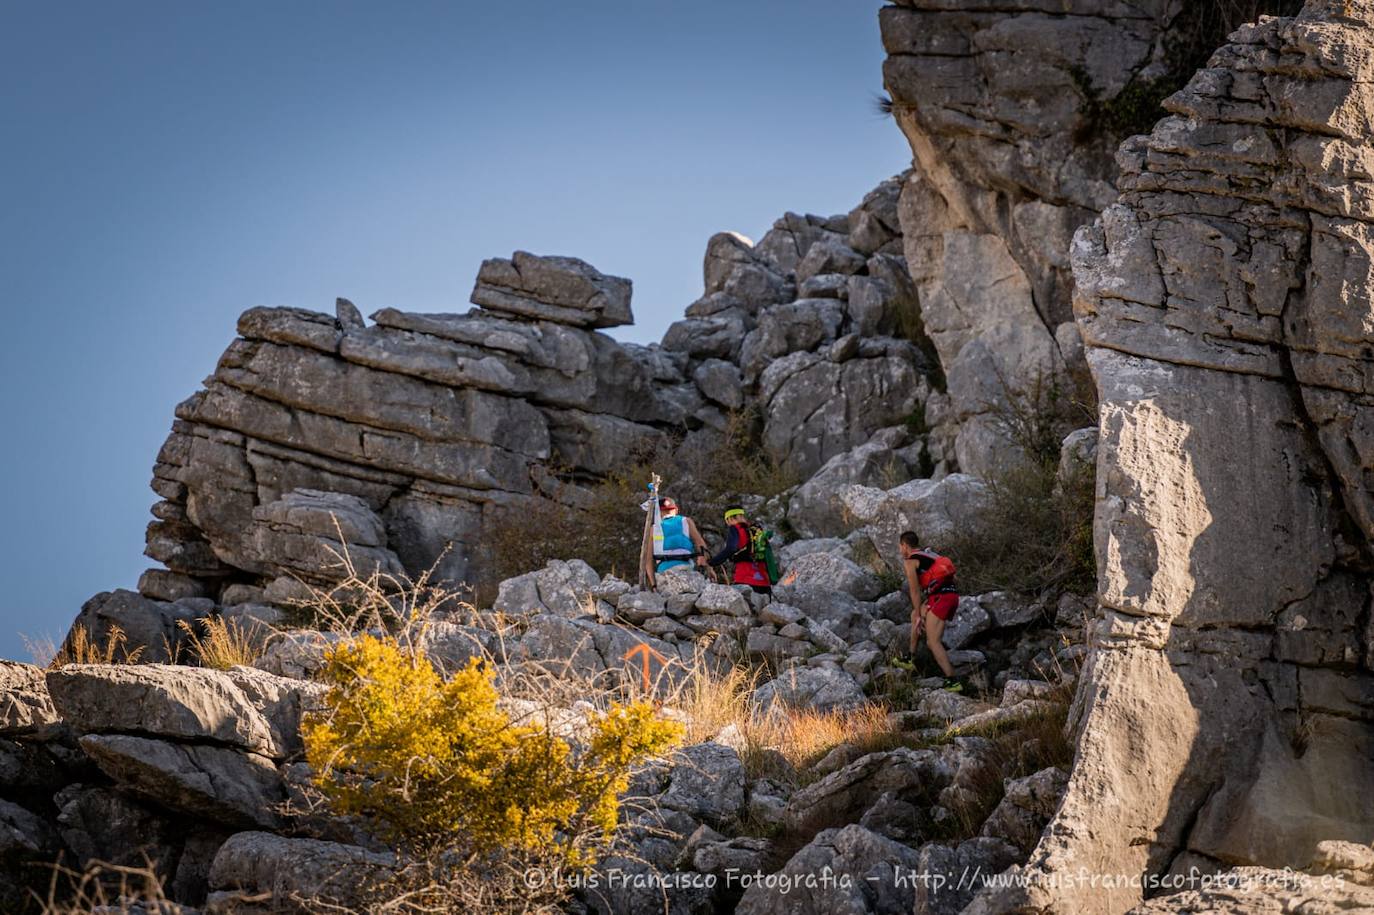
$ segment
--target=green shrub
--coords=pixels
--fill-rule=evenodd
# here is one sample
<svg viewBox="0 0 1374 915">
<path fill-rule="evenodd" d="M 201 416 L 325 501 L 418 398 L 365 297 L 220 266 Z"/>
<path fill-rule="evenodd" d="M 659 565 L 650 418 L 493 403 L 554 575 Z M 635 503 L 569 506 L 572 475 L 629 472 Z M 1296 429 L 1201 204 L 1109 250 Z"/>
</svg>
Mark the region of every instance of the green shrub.
<svg viewBox="0 0 1374 915">
<path fill-rule="evenodd" d="M 1149 132 L 1157 121 L 1166 115 L 1161 103 L 1185 86 L 1198 70 L 1205 67 L 1212 53 L 1226 42 L 1230 33 L 1243 24 L 1255 21 L 1262 15 L 1293 16 L 1301 10 L 1304 0 L 1201 0 L 1181 5 L 1179 12 L 1162 35 L 1164 72 L 1152 77 L 1135 76 L 1112 98 L 1105 98 L 1081 67 L 1071 68 L 1070 75 L 1086 103 L 1087 123 L 1080 132 L 1080 141 L 1098 138 L 1113 146 L 1126 137 Z"/>
<path fill-rule="evenodd" d="M 985 508 L 962 520 L 957 530 L 937 546 L 958 562 L 960 588 L 968 594 L 999 590 L 1049 596 L 1060 593 L 1090 593 L 1097 585 L 1093 545 L 1094 469 L 1086 464 L 1073 469 L 1059 485 L 1054 463 L 1028 462 L 996 476 L 989 483 L 990 493 Z"/>
</svg>

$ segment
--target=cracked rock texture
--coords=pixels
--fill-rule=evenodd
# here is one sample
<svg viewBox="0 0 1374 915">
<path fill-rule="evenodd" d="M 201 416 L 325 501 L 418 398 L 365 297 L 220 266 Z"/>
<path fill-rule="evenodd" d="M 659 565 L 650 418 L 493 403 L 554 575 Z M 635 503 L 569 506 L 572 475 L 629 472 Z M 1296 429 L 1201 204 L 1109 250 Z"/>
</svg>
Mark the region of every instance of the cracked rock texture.
<svg viewBox="0 0 1374 915">
<path fill-rule="evenodd" d="M 145 659 L 162 660 L 180 638 L 176 621 L 206 614 L 194 601 L 228 604 L 233 593 L 280 605 L 300 595 L 299 581 L 322 585 L 345 578 L 344 553 L 359 575 L 419 573 L 437 562 L 440 579 L 471 580 L 474 548 L 492 512 L 518 509 L 538 493 L 559 492 L 547 469 L 555 466 L 576 482 L 620 468 L 628 456 L 670 447 L 708 448 L 726 429 L 728 410 L 754 409 L 770 454 L 807 475 L 888 428 L 887 447 L 903 447 L 913 467 L 929 464 L 922 437 L 903 426 L 930 394 L 935 361 L 899 329 L 901 315 L 915 309 L 915 294 L 903 260 L 898 212 L 901 176 L 880 183 L 851 213 L 825 217 L 787 214 L 756 244 L 732 232 L 711 237 L 703 261 L 703 294 L 657 345 L 623 344 L 596 330 L 632 322 L 630 280 L 603 274 L 582 260 L 525 253 L 483 262 L 471 299 L 479 307 L 464 314 L 416 314 L 385 308 L 366 319 L 350 301 L 339 299 L 334 316 L 295 308 L 251 308 L 239 318 L 238 333 L 202 389 L 183 402 L 155 465 L 152 486 L 159 496 L 147 534 L 147 555 L 164 566 L 144 573 L 139 597 L 122 592 L 94 599 L 81 619 L 98 637 L 124 616 L 131 645 L 145 645 Z M 576 498 L 575 483 L 561 497 Z"/>
<path fill-rule="evenodd" d="M 1374 0 L 1312 0 L 1298 16 L 1245 25 L 1167 105 L 1169 116 L 1122 146 L 1115 118 L 1177 74 L 1177 41 L 1211 5 L 1178 0 L 899 0 L 881 11 L 885 84 L 916 161 L 843 215 L 785 215 L 757 242 L 723 231 L 706 242 L 702 294 L 656 345 L 621 344 L 599 330 L 632 322 L 631 283 L 575 258 L 520 253 L 482 263 L 467 314 L 363 313 L 343 298 L 332 315 L 292 308 L 250 308 L 205 387 L 183 402 L 154 470 L 148 570 L 138 589 L 95 595 L 77 618 L 102 644 L 118 624 L 146 663 L 175 660 L 184 626 L 214 613 L 278 621 L 302 585 L 340 581 L 345 550 L 358 572 L 468 578 L 486 520 L 552 490 L 550 466 L 575 483 L 609 474 L 627 453 L 719 441 L 731 410 L 756 409 L 764 448 L 808 481 L 780 499 L 799 539 L 780 550 L 795 578 L 768 601 L 682 572 L 648 594 L 566 557 L 502 583 L 494 609 L 520 626 L 501 662 L 539 661 L 609 678 L 638 675 L 626 655 L 640 643 L 673 660 L 742 650 L 777 673 L 751 694 L 756 706 L 858 707 L 908 630 L 906 602 L 859 561 L 910 526 L 936 538 L 979 509 L 994 474 L 1016 455 L 1003 420 L 1010 403 L 1072 390 L 1091 370 L 1101 421 L 1063 449 L 1097 460 L 1098 610 L 1067 606 L 1075 628 L 1086 611 L 1091 643 L 1053 650 L 1035 630 L 1053 610 L 1001 593 L 965 596 L 946 640 L 961 671 L 983 663 L 990 632 L 1023 638 L 998 705 L 924 688 L 899 720 L 957 722 L 965 734 L 922 749 L 834 749 L 798 791 L 747 776 L 728 728 L 675 763 L 639 772 L 634 795 L 661 799 L 664 821 L 638 844 L 639 866 L 671 872 L 760 866 L 792 876 L 827 867 L 850 880 L 831 894 L 681 895 L 670 911 L 1030 912 L 1331 911 L 1368 906 L 1374 838 L 1374 493 L 1374 161 Z M 0 864 L 42 856 L 65 844 L 81 862 L 128 852 L 127 835 L 143 837 L 178 895 L 220 913 L 313 890 L 349 906 L 360 875 L 396 864 L 342 829 L 310 839 L 278 806 L 300 786 L 300 717 L 320 696 L 308 678 L 335 637 L 294 630 L 248 667 L 219 672 L 156 664 L 1 670 L 0 775 L 19 801 L 0 800 Z M 962 842 L 931 841 L 922 831 L 969 794 L 991 745 L 974 729 L 1012 727 L 1045 715 L 1060 687 L 1024 678 L 1050 664 L 1073 666 L 1075 764 L 1004 781 L 1001 799 Z M 1344 875 L 1357 889 L 1329 900 L 1228 888 L 1146 895 L 1129 878 L 1221 873 L 1260 878 L 1286 871 Z M 420 646 L 447 671 L 499 646 L 496 634 L 466 620 L 434 623 Z M 932 874 L 996 873 L 1014 864 L 1026 885 L 950 892 L 868 879 L 901 868 Z M 746 813 L 761 826 L 792 829 L 805 845 L 728 835 Z M 663 901 L 626 892 L 586 903 L 591 911 L 638 911 Z M 1090 887 L 1034 879 L 1082 873 L 1126 877 Z"/>
<path fill-rule="evenodd" d="M 953 3 L 946 0 L 897 0 L 879 13 L 886 58 L 883 73 L 894 116 L 913 149 L 914 166 L 902 190 L 899 211 L 906 260 L 920 297 L 922 319 L 948 379 L 948 395 L 928 407 L 927 420 L 938 430 L 936 459 L 982 477 L 1004 465 L 1015 450 L 997 417 L 1009 400 L 1036 399 L 1082 375 L 1082 350 L 1071 312 L 1073 278 L 1068 253 L 1074 229 L 1092 221 L 1115 197 L 1113 152 L 1121 137 L 1120 112 L 1150 111 L 1142 99 L 1174 77 L 1202 6 L 1179 0 L 1002 0 Z"/>
<path fill-rule="evenodd" d="M 1120 199 L 1074 238 L 1075 305 L 1102 404 L 1096 530 L 1100 605 L 1087 669 L 1075 701 L 1078 752 L 1065 799 L 1031 859 L 1031 870 L 1153 874 L 1235 866 L 1308 868 L 1323 840 L 1374 842 L 1374 796 L 1354 786 L 1374 784 L 1374 681 L 1370 661 L 1371 440 L 1371 258 L 1374 252 L 1368 143 L 1374 106 L 1374 3 L 1311 1 L 1297 18 L 1270 18 L 1240 29 L 1184 89 L 1167 100 L 1168 117 L 1120 149 Z M 997 899 L 988 911 L 1041 906 L 1060 911 L 1121 911 L 1141 902 L 1140 890 L 1124 886 L 1089 895 L 1041 886 Z"/>
</svg>

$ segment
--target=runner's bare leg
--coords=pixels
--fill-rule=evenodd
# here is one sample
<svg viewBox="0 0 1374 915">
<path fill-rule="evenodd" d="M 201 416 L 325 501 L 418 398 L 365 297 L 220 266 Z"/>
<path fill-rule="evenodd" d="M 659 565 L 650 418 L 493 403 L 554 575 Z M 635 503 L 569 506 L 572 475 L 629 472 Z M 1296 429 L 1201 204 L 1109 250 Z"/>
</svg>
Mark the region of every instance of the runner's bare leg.
<svg viewBox="0 0 1374 915">
<path fill-rule="evenodd" d="M 954 670 L 941 640 L 946 621 L 940 618 L 933 613 L 927 613 L 925 621 L 925 628 L 927 645 L 937 664 L 945 676 L 949 678 L 954 678 Z"/>
</svg>

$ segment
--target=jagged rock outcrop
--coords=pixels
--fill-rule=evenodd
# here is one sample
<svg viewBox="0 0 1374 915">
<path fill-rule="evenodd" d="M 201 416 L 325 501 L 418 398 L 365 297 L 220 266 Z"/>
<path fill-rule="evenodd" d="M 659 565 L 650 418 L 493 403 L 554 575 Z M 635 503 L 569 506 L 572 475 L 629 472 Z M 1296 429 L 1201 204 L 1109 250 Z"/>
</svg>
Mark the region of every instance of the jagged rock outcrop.
<svg viewBox="0 0 1374 915">
<path fill-rule="evenodd" d="M 359 821 L 310 808 L 300 728 L 304 713 L 319 706 L 325 687 L 307 680 L 342 634 L 286 630 L 254 665 L 221 671 L 175 664 L 72 664 L 46 672 L 16 664 L 6 675 L 22 708 L 0 738 L 0 820 L 11 839 L 0 855 L 17 872 L 67 851 L 81 864 L 97 859 L 137 865 L 145 853 L 174 899 L 212 913 L 304 910 L 304 899 L 369 908 L 372 882 L 385 880 L 404 854 L 391 854 Z M 734 722 L 635 773 L 625 799 L 623 843 L 597 865 L 601 883 L 578 892 L 590 911 L 634 913 L 665 899 L 654 879 L 680 880 L 683 891 L 668 893 L 669 911 L 786 910 L 798 898 L 777 889 L 815 864 L 844 877 L 815 904 L 844 898 L 859 911 L 907 911 L 920 896 L 920 874 L 967 861 L 998 869 L 1024 855 L 998 835 L 947 846 L 935 838 L 985 768 L 1001 764 L 988 738 L 945 730 L 1013 727 L 1046 708 L 1050 684 L 1030 681 L 1028 665 L 1018 662 L 1004 672 L 1003 707 L 941 691 L 938 680 L 909 684 L 914 708 L 891 717 L 894 738 L 930 747 L 872 750 L 842 742 L 814 765 L 805 782 L 791 779 L 792 763 Z M 751 688 L 751 714 L 864 707 L 881 718 L 863 689 L 893 675 L 881 657 L 905 636 L 893 620 L 906 618 L 905 600 L 864 601 L 824 581 L 778 587 L 773 599 L 686 571 L 663 574 L 657 593 L 599 574 L 578 560 L 554 560 L 544 569 L 502 583 L 499 612 L 460 607 L 437 610 L 407 641 L 448 672 L 477 655 L 496 668 L 498 682 L 518 683 L 542 670 L 557 679 L 609 687 L 642 674 L 632 649 L 648 646 L 669 716 L 689 715 L 673 690 L 691 666 L 770 662 L 773 678 Z M 507 695 L 504 707 L 525 722 L 545 721 L 560 734 L 583 739 L 593 702 L 573 701 L 565 708 Z M 995 817 L 1020 842 L 1048 803 L 1042 775 L 1015 782 Z M 982 636 L 991 635 L 999 623 L 1024 627 L 1027 616 L 1004 596 L 984 595 Z M 792 543 L 798 557 L 850 561 L 845 540 Z M 740 835 L 749 820 L 786 833 L 779 839 Z M 25 892 L 18 877 L 0 884 L 0 903 Z M 731 876 L 712 887 L 701 878 Z"/>
<path fill-rule="evenodd" d="M 631 283 L 626 279 L 604 275 L 580 259 L 565 257 L 541 257 L 517 250 L 512 259 L 490 259 L 482 263 L 472 297 L 474 303 L 492 311 L 510 313 L 530 318 L 575 326 L 608 327 L 633 323 L 631 308 Z"/>
<path fill-rule="evenodd" d="M 896 430 L 922 409 L 935 365 L 903 328 L 903 315 L 915 308 L 914 291 L 903 260 L 897 207 L 901 176 L 885 181 L 849 214 L 831 217 L 785 215 L 757 245 L 733 232 L 711 237 L 703 264 L 704 294 L 655 346 L 619 343 L 597 330 L 631 322 L 631 283 L 574 258 L 526 254 L 483 262 L 467 314 L 414 314 L 382 308 L 368 324 L 354 304 L 340 298 L 333 316 L 292 308 L 251 308 L 238 320 L 238 334 L 201 390 L 182 403 L 154 469 L 155 519 L 147 530 L 147 555 L 166 567 L 147 571 L 139 583 L 145 601 L 106 597 L 80 620 L 99 639 L 107 630 L 105 616 L 130 615 L 129 646 L 145 646 L 147 660 L 166 660 L 181 636 L 177 622 L 207 611 L 178 609 L 186 600 L 228 604 L 235 591 L 258 603 L 288 603 L 303 596 L 297 580 L 323 585 L 345 577 L 345 555 L 357 574 L 417 574 L 437 562 L 440 579 L 470 579 L 474 546 L 492 513 L 517 509 L 536 492 L 550 492 L 549 466 L 582 480 L 615 471 L 630 456 L 657 452 L 682 439 L 691 452 L 709 448 L 726 426 L 726 410 L 755 410 L 768 452 L 806 476 L 882 431 L 900 456 L 889 462 L 899 476 L 928 463 L 922 435 Z"/>
<path fill-rule="evenodd" d="M 921 315 L 948 379 L 948 394 L 929 405 L 928 420 L 938 431 L 935 457 L 982 477 L 1006 463 L 1010 448 L 1005 424 L 997 420 L 1009 401 L 1041 398 L 1056 385 L 1065 390 L 1083 359 L 1070 308 L 1073 283 L 1067 251 L 1075 229 L 1093 220 L 1115 197 L 1114 147 L 1170 86 L 1190 74 L 1199 43 L 1226 13 L 1180 0 L 1042 2 L 948 3 L 941 0 L 897 0 L 879 13 L 885 50 L 884 81 L 898 125 L 910 142 L 916 165 L 900 196 L 900 222 L 907 264 L 920 295 Z"/>
<path fill-rule="evenodd" d="M 1374 4 L 1312 0 L 1295 19 L 1268 19 L 1241 29 L 1166 106 L 1171 115 L 1121 148 L 1121 198 L 1075 238 L 1076 308 L 1102 404 L 1096 529 L 1100 603 L 1087 670 L 1076 699 L 1077 758 L 1064 802 L 1031 860 L 1032 873 L 1087 869 L 1102 873 L 1166 874 L 1236 865 L 1307 868 L 1323 840 L 1374 841 L 1374 812 L 1369 795 L 1352 786 L 1374 783 L 1374 674 L 1371 670 L 1369 459 L 1360 430 L 1371 407 L 1364 369 L 1370 344 L 1371 242 L 1365 152 L 1371 128 Z M 984 900 L 989 912 L 1030 905 L 1064 911 L 1120 912 L 1141 901 L 1140 888 L 1117 884 L 1092 895 L 1041 886 Z"/>
<path fill-rule="evenodd" d="M 1178 41 L 1205 3 L 1098 0 L 902 0 L 882 11 L 886 85 L 917 162 L 841 217 L 784 215 L 759 242 L 721 232 L 706 243 L 702 295 L 656 346 L 621 344 L 597 330 L 632 322 L 631 283 L 574 258 L 516 254 L 482 263 L 468 314 L 362 313 L 341 299 L 333 316 L 287 308 L 252 308 L 204 389 L 185 401 L 157 461 L 147 555 L 160 563 L 131 591 L 97 595 L 77 619 L 102 644 L 118 624 L 145 661 L 174 661 L 186 626 L 215 613 L 282 624 L 290 597 L 342 578 L 345 552 L 358 575 L 418 573 L 439 559 L 439 578 L 464 579 L 486 519 L 550 489 L 550 466 L 577 482 L 612 472 L 627 453 L 704 448 L 726 428 L 728 410 L 756 409 L 765 449 L 809 479 L 780 499 L 803 538 L 783 548 L 791 576 L 769 599 L 682 571 L 645 592 L 569 558 L 502 582 L 492 612 L 441 611 L 415 644 L 447 673 L 482 655 L 500 668 L 539 668 L 616 684 L 642 676 L 634 649 L 650 648 L 661 696 L 681 684 L 687 664 L 765 663 L 769 675 L 749 691 L 751 713 L 859 708 L 897 672 L 883 660 L 910 637 L 909 601 L 889 588 L 896 534 L 909 527 L 936 538 L 987 503 L 988 477 L 1015 457 L 1005 413 L 1059 395 L 1090 364 L 1103 408 L 1101 426 L 1065 439 L 1062 475 L 1084 459 L 1098 461 L 1100 587 L 1087 669 L 1078 676 L 1083 600 L 1032 601 L 999 592 L 965 597 L 945 636 L 957 671 L 982 668 L 976 698 L 912 681 L 891 721 L 917 749 L 836 745 L 791 785 L 792 764 L 732 726 L 636 774 L 626 821 L 634 852 L 602 861 L 601 870 L 689 877 L 755 868 L 775 881 L 722 892 L 692 884 L 668 910 L 968 912 L 1154 912 L 1272 904 L 1245 890 L 1144 898 L 1138 877 L 1221 872 L 1260 879 L 1285 866 L 1370 884 L 1374 777 L 1374 499 L 1365 480 L 1374 464 L 1369 165 L 1374 3 L 1313 0 L 1300 18 L 1249 25 L 1168 106 L 1173 115 L 1113 156 L 1124 114 L 1177 75 Z M 317 893 L 351 905 L 361 885 L 339 874 L 384 876 L 396 859 L 373 848 L 263 832 L 319 828 L 280 807 L 303 784 L 299 716 L 320 692 L 305 682 L 341 635 L 289 630 L 249 667 L 222 673 L 167 666 L 4 670 L 10 701 L 0 705 L 0 861 L 16 866 L 67 848 L 82 861 L 107 854 L 136 831 L 179 897 L 228 913 Z M 1040 759 L 987 788 L 1009 753 L 1021 767 L 1050 735 L 998 746 L 1007 731 L 1054 719 L 1076 678 L 1074 769 Z M 630 912 L 665 903 L 659 888 L 622 885 L 580 897 L 592 912 Z M 931 889 L 930 877 L 1018 868 L 1019 884 Z M 826 868 L 846 881 L 831 892 L 788 897 L 776 885 Z M 1083 887 L 1038 878 L 1083 872 L 1124 877 Z M 575 733 L 586 721 L 580 704 L 546 713 Z M 745 818 L 785 839 L 735 836 Z M 776 779 L 749 773 L 761 755 L 779 770 Z M 962 817 L 962 842 L 932 840 Z M 1331 903 L 1364 905 L 1363 887 Z"/>
</svg>

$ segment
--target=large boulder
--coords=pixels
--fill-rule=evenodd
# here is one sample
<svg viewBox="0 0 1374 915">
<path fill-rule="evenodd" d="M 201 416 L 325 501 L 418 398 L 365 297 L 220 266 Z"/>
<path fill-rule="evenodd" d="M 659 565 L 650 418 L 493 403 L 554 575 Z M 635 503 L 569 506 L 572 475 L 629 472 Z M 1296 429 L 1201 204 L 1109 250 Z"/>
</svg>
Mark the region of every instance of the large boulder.
<svg viewBox="0 0 1374 915">
<path fill-rule="evenodd" d="M 349 845 L 306 838 L 289 838 L 252 830 L 232 835 L 216 853 L 209 875 L 210 894 L 206 912 L 228 914 L 242 911 L 244 906 L 262 905 L 267 911 L 295 910 L 304 903 L 350 908 L 367 905 L 369 891 L 392 875 L 397 866 L 394 856 Z"/>
<path fill-rule="evenodd" d="M 851 483 L 871 487 L 891 486 L 901 481 L 907 471 L 905 465 L 893 451 L 879 442 L 866 442 L 853 449 L 833 456 L 792 495 L 788 507 L 787 519 L 803 537 L 813 538 L 846 535 L 850 528 L 850 520 L 840 495 L 841 488 Z"/>
<path fill-rule="evenodd" d="M 859 565 L 839 552 L 813 552 L 798 557 L 789 563 L 787 569 L 787 579 L 790 585 L 801 587 L 826 588 L 847 594 L 861 601 L 868 601 L 879 597 L 883 591 L 883 584 L 872 571 Z"/>
<path fill-rule="evenodd" d="M 733 363 L 718 359 L 707 359 L 702 362 L 693 373 L 693 379 L 705 397 L 728 410 L 737 410 L 743 407 L 745 402 L 744 385 L 739 369 Z"/>
<path fill-rule="evenodd" d="M 81 748 L 124 790 L 191 817 L 206 817 L 225 826 L 275 828 L 282 824 L 279 808 L 286 798 L 284 785 L 272 760 L 259 754 L 211 744 L 186 744 L 122 734 L 88 734 L 80 739 Z"/>
<path fill-rule="evenodd" d="M 813 277 L 825 274 L 853 275 L 865 270 L 866 257 L 833 237 L 822 239 L 812 245 L 795 269 L 797 282 L 804 282 Z"/>
<path fill-rule="evenodd" d="M 236 675 L 210 669 L 165 665 L 70 665 L 47 673 L 47 684 L 56 709 L 66 723 L 81 734 L 134 734 L 231 746 L 281 759 L 298 746 L 298 710 L 284 717 L 285 727 L 273 725 L 239 684 L 247 686 L 263 708 L 279 709 L 287 700 L 283 694 L 297 695 L 296 684 L 286 687 L 270 674 L 241 668 Z"/>
<path fill-rule="evenodd" d="M 898 346 L 884 353 L 837 361 L 816 353 L 795 352 L 771 362 L 759 378 L 759 396 L 765 419 L 763 443 L 776 460 L 787 462 L 798 472 L 809 476 L 819 470 L 829 459 L 867 441 L 877 430 L 905 422 L 928 395 L 928 383 L 917 367 L 918 358 L 914 350 Z"/>
<path fill-rule="evenodd" d="M 853 823 L 840 829 L 825 829 L 793 856 L 773 878 L 752 880 L 735 911 L 744 915 L 909 915 L 913 910 L 916 882 L 917 852 Z M 784 880 L 791 891 L 781 892 Z"/>
<path fill-rule="evenodd" d="M 35 666 L 18 662 L 0 660 L 0 735 L 21 736 L 43 731 L 56 723 L 59 719 L 48 692 L 43 670 Z"/>
<path fill-rule="evenodd" d="M 509 313 L 532 319 L 585 327 L 609 327 L 633 323 L 630 301 L 632 285 L 628 279 L 606 275 L 578 258 L 557 256 L 539 256 L 517 250 L 511 259 L 489 259 L 482 263 L 471 299 L 473 303 L 491 311 Z"/>
<path fill-rule="evenodd" d="M 1020 0 L 995 7 L 953 5 L 935 0 L 913 0 L 884 8 L 879 20 L 887 55 L 882 72 L 897 123 L 910 142 L 916 165 L 915 180 L 928 185 L 940 208 L 953 212 L 949 227 L 995 234 L 1013 255 L 1037 306 L 1031 317 L 1048 328 L 1069 318 L 1071 279 L 1064 254 L 1071 232 L 1114 198 L 1112 154 L 1116 143 L 1137 127 L 1102 116 L 1105 110 L 1136 118 L 1149 115 L 1150 105 L 1134 101 L 1157 81 L 1173 79 L 1163 55 L 1182 39 L 1180 32 L 1201 25 L 1168 2 L 1148 2 L 1144 7 L 1095 2 L 1052 8 L 1033 0 Z M 939 257 L 942 238 L 931 229 L 914 232 L 908 199 L 913 181 L 907 180 L 898 208 L 907 258 L 920 273 Z M 974 300 L 975 312 L 999 306 Z M 995 267 L 984 264 L 987 278 L 1001 274 Z"/>
<path fill-rule="evenodd" d="M 668 441 L 663 432 L 653 426 L 611 415 L 579 410 L 550 409 L 543 410 L 549 424 L 550 446 L 561 462 L 581 468 L 592 474 L 607 474 L 622 470 L 627 455 L 648 454 Z M 671 390 L 680 390 L 684 385 L 676 385 Z M 685 409 L 683 413 L 691 413 L 692 409 Z"/>
<path fill-rule="evenodd" d="M 600 576 L 585 562 L 579 559 L 565 560 L 549 560 L 544 568 L 500 583 L 493 609 L 518 619 L 546 613 L 572 618 L 593 615 L 594 601 L 592 593 L 601 582 Z"/>
<path fill-rule="evenodd" d="M 695 608 L 703 613 L 712 614 L 723 614 L 739 617 L 749 617 L 752 613 L 750 605 L 743 593 L 735 587 L 714 583 L 707 583 L 703 587 L 694 604 Z"/>
<path fill-rule="evenodd" d="M 666 809 L 680 811 L 702 821 L 721 827 L 733 827 L 737 824 L 745 804 L 745 771 L 736 750 L 718 743 L 707 742 L 682 748 L 675 756 L 667 789 L 659 798 L 659 804 Z"/>
<path fill-rule="evenodd" d="M 886 491 L 856 484 L 843 487 L 838 494 L 849 515 L 864 528 L 875 549 L 893 571 L 900 571 L 898 537 L 906 530 L 914 530 L 923 542 L 938 548 L 942 541 L 957 530 L 966 520 L 984 510 L 989 497 L 988 485 L 978 478 L 964 474 L 951 474 L 939 480 L 913 480 Z"/>
<path fill-rule="evenodd" d="M 760 685 L 753 693 L 753 701 L 764 713 L 777 706 L 810 709 L 821 711 L 859 706 L 866 701 L 862 688 L 849 673 L 838 669 L 822 667 L 787 668 L 774 679 Z"/>
<path fill-rule="evenodd" d="M 348 577 L 350 568 L 358 577 L 366 579 L 375 574 L 398 576 L 405 574 L 399 559 L 388 547 L 386 529 L 383 522 L 361 498 L 347 494 L 298 488 L 271 502 L 252 509 L 253 523 L 247 534 L 245 552 L 246 565 L 255 571 L 276 575 L 291 575 L 315 581 L 337 581 Z"/>
<path fill-rule="evenodd" d="M 748 329 L 742 309 L 732 308 L 706 317 L 689 317 L 673 323 L 668 329 L 662 341 L 662 347 L 667 351 L 684 353 L 694 358 L 702 359 L 715 358 L 734 362 L 737 357 Z"/>
</svg>

